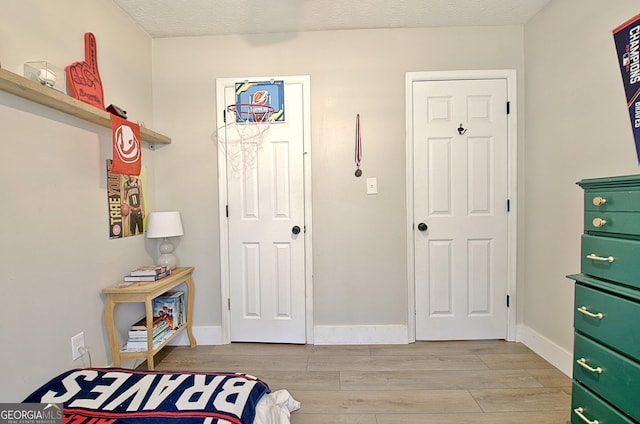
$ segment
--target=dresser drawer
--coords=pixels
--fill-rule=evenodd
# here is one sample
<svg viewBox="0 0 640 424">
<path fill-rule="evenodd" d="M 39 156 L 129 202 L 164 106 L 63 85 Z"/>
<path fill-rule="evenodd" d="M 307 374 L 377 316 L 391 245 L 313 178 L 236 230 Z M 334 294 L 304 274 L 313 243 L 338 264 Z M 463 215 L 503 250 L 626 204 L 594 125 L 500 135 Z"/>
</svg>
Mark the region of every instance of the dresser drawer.
<svg viewBox="0 0 640 424">
<path fill-rule="evenodd" d="M 578 333 L 575 333 L 574 346 L 573 378 L 616 407 L 622 410 L 634 420 L 640 420 L 640 364 L 629 359 Z M 584 362 L 581 366 L 579 362 Z"/>
<path fill-rule="evenodd" d="M 587 422 L 597 422 L 603 424 L 632 424 L 634 423 L 611 406 L 582 386 L 574 381 L 572 388 L 571 424 L 584 424 Z"/>
<path fill-rule="evenodd" d="M 640 210 L 640 190 L 591 189 L 584 192 L 584 211 L 636 211 Z"/>
<path fill-rule="evenodd" d="M 585 211 L 584 216 L 584 228 L 585 232 L 594 233 L 609 233 L 635 235 L 640 235 L 640 212 L 614 212 L 592 211 Z"/>
<path fill-rule="evenodd" d="M 640 303 L 582 285 L 576 283 L 575 290 L 574 328 L 578 331 L 606 344 L 621 352 L 634 358 L 640 358 L 640 333 L 637 329 L 638 318 L 640 317 Z"/>
<path fill-rule="evenodd" d="M 581 265 L 581 272 L 587 274 L 609 280 L 640 288 L 640 241 L 614 238 L 602 236 L 582 235 L 581 252 L 582 252 Z"/>
</svg>

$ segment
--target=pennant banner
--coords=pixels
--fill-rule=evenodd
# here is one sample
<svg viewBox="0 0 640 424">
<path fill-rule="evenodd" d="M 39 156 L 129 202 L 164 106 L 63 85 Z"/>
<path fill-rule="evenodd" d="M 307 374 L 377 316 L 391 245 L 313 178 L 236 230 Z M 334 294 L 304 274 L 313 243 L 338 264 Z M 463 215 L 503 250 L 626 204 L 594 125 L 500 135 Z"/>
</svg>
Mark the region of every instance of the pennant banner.
<svg viewBox="0 0 640 424">
<path fill-rule="evenodd" d="M 140 139 L 140 129 L 138 125 L 121 118 L 115 115 L 111 114 L 112 133 L 113 145 L 113 154 L 112 173 L 126 175 L 134 175 L 136 176 L 140 174 L 142 153 Z"/>
<path fill-rule="evenodd" d="M 638 15 L 612 30 L 617 51 L 618 61 L 621 72 L 626 96 L 627 104 L 635 142 L 637 156 L 640 163 L 640 62 L 640 15 Z"/>
</svg>

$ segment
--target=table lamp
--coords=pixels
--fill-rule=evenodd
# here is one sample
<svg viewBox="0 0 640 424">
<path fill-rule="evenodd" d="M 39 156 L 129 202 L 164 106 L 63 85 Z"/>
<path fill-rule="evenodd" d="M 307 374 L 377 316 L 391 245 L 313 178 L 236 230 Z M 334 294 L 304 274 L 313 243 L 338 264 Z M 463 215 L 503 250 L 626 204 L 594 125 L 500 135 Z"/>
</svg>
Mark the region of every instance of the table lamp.
<svg viewBox="0 0 640 424">
<path fill-rule="evenodd" d="M 184 235 L 180 213 L 179 211 L 168 211 L 164 212 L 151 212 L 148 219 L 146 238 L 163 238 L 158 250 L 161 254 L 156 261 L 156 265 L 166 265 L 172 269 L 176 268 L 177 262 L 177 258 L 173 253 L 174 247 L 169 238 Z"/>
</svg>

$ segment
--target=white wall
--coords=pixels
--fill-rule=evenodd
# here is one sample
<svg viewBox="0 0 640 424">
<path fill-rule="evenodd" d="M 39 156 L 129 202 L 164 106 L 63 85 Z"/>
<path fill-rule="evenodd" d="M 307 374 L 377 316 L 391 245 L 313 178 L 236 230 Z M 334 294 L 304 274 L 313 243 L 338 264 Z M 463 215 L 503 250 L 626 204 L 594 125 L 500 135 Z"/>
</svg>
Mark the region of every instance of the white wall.
<svg viewBox="0 0 640 424">
<path fill-rule="evenodd" d="M 143 156 L 150 180 L 149 200 L 157 209 L 180 208 L 186 232 L 177 251 L 182 263 L 196 266 L 195 326 L 205 328 L 220 326 L 217 211 L 217 148 L 211 136 L 215 130 L 215 77 L 310 74 L 312 107 L 315 320 L 317 325 L 406 325 L 406 283 L 404 225 L 404 72 L 411 71 L 512 68 L 518 70 L 520 109 L 520 241 L 518 257 L 520 323 L 561 350 L 571 351 L 572 284 L 563 275 L 579 270 L 579 236 L 581 232 L 581 192 L 574 182 L 585 177 L 637 173 L 638 167 L 610 30 L 639 11 L 634 0 L 555 0 L 525 27 L 342 31 L 248 37 L 214 37 L 154 40 L 153 44 L 109 0 L 4 2 L 0 22 L 0 61 L 4 68 L 20 74 L 25 61 L 44 60 L 64 66 L 83 57 L 83 32 L 92 31 L 97 37 L 99 63 L 107 101 L 127 108 L 130 117 L 172 137 L 173 143 Z M 0 309 L 1 367 L 0 401 L 16 401 L 57 372 L 89 363 L 71 360 L 70 336 L 84 330 L 95 366 L 110 364 L 101 317 L 103 301 L 99 291 L 133 267 L 151 260 L 156 246 L 140 237 L 114 241 L 107 240 L 104 161 L 111 156 L 109 131 L 0 92 L 0 125 L 4 150 L 0 158 L 2 205 L 0 229 L 3 239 L 0 269 L 5 305 Z M 365 176 L 377 176 L 380 194 L 366 197 L 363 180 L 353 178 L 353 126 L 356 112 L 362 114 Z M 134 316 L 138 311 L 127 308 L 124 315 Z"/>
<path fill-rule="evenodd" d="M 0 91 L 0 131 L 3 149 L 0 155 L 0 189 L 2 204 L 0 210 L 2 306 L 0 310 L 0 402 L 20 401 L 31 391 L 63 370 L 90 365 L 88 360 L 72 361 L 70 337 L 83 330 L 95 366 L 110 364 L 102 321 L 103 300 L 100 289 L 116 282 L 131 268 L 150 261 L 156 244 L 146 242 L 142 236 L 110 241 L 108 235 L 105 162 L 112 157 L 110 131 Z M 84 32 L 93 32 L 97 40 L 99 69 L 104 87 L 106 104 L 114 103 L 128 109 L 130 118 L 143 120 L 152 126 L 151 89 L 151 39 L 134 26 L 109 0 L 62 0 L 53 2 L 41 0 L 4 1 L 0 15 L 0 61 L 3 68 L 22 75 L 24 62 L 45 60 L 62 67 L 84 59 Z M 149 178 L 148 202 L 152 209 L 155 202 L 153 152 L 145 149 L 143 159 Z M 141 316 L 141 311 L 124 308 L 123 322 Z"/>
<path fill-rule="evenodd" d="M 197 295 L 194 320 L 197 325 L 220 325 L 219 245 L 217 202 L 217 146 L 212 137 L 218 125 L 215 119 L 215 78 L 284 75 L 311 75 L 313 243 L 314 322 L 316 326 L 379 326 L 407 324 L 407 310 L 405 172 L 405 72 L 410 71 L 476 69 L 516 69 L 521 77 L 523 69 L 523 27 L 509 27 L 339 31 L 251 36 L 230 36 L 154 39 L 154 109 L 157 130 L 173 135 L 173 145 L 157 150 L 158 205 L 161 209 L 166 202 L 178 201 L 189 226 L 179 248 L 181 258 L 188 258 L 196 268 Z M 363 146 L 363 178 L 354 178 L 354 125 L 357 112 L 361 115 Z M 366 195 L 365 177 L 378 177 L 379 195 Z M 178 170 L 171 176 L 166 169 Z"/>
<path fill-rule="evenodd" d="M 629 0 L 554 0 L 525 26 L 526 162 L 526 202 L 524 268 L 524 324 L 534 332 L 547 338 L 549 342 L 568 352 L 572 351 L 573 284 L 564 275 L 580 272 L 580 235 L 582 231 L 582 190 L 574 183 L 585 178 L 639 173 L 639 169 L 613 37 L 612 29 L 639 13 L 637 1 Z"/>
</svg>

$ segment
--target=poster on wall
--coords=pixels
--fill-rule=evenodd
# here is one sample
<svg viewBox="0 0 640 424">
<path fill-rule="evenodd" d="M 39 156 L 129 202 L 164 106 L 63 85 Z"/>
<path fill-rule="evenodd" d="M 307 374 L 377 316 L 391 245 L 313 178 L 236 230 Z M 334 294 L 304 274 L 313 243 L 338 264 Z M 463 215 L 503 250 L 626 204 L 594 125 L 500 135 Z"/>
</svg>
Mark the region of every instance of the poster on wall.
<svg viewBox="0 0 640 424">
<path fill-rule="evenodd" d="M 130 176 L 118 174 L 112 172 L 112 159 L 107 159 L 107 189 L 109 232 L 109 239 L 116 239 L 143 234 L 146 229 L 147 214 L 145 201 L 146 183 L 146 175 L 145 168 L 142 167 L 139 176 Z"/>
<path fill-rule="evenodd" d="M 634 138 L 638 160 L 640 163 L 640 52 L 640 15 L 637 15 L 619 26 L 613 30 L 613 34 L 616 47 L 619 66 L 621 71 L 629 114 Z"/>
<path fill-rule="evenodd" d="M 284 80 L 272 80 L 270 81 L 262 81 L 250 82 L 248 81 L 235 83 L 236 104 L 250 104 L 273 107 L 274 112 L 270 120 L 276 122 L 281 122 L 285 121 L 284 93 Z"/>
</svg>

